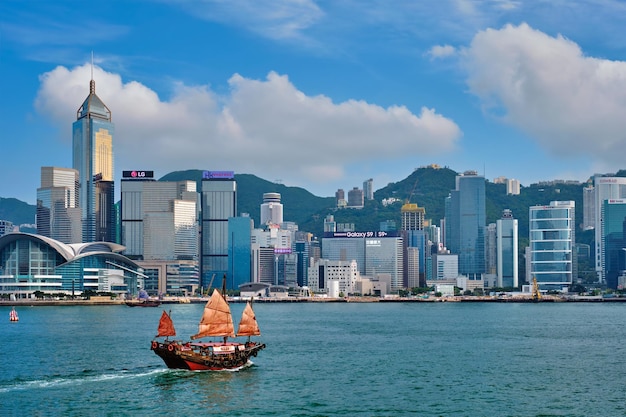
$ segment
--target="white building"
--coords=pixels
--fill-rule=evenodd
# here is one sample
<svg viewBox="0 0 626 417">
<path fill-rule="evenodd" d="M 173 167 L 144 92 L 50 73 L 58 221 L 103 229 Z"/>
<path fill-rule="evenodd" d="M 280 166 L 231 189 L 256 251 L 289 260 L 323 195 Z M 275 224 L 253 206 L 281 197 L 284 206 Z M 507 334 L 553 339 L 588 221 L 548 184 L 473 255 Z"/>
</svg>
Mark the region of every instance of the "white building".
<svg viewBox="0 0 626 417">
<path fill-rule="evenodd" d="M 334 288 L 344 295 L 348 295 L 355 292 L 356 284 L 360 277 L 356 261 L 333 261 L 326 259 L 317 259 L 309 268 L 308 273 L 309 287 L 315 292 L 326 292 L 331 295 L 330 291 Z"/>
<path fill-rule="evenodd" d="M 512 287 L 517 288 L 519 284 L 518 279 L 518 220 L 513 218 L 511 210 L 504 210 L 502 218 L 497 220 L 496 224 L 497 254 L 497 287 Z"/>
<path fill-rule="evenodd" d="M 507 191 L 507 195 L 519 195 L 521 186 L 519 180 L 515 179 L 507 179 L 506 181 Z"/>
<path fill-rule="evenodd" d="M 279 224 L 283 223 L 283 206 L 281 203 L 281 195 L 278 193 L 273 192 L 269 193 L 263 193 L 263 202 L 260 208 L 260 225 L 275 224 Z"/>
</svg>

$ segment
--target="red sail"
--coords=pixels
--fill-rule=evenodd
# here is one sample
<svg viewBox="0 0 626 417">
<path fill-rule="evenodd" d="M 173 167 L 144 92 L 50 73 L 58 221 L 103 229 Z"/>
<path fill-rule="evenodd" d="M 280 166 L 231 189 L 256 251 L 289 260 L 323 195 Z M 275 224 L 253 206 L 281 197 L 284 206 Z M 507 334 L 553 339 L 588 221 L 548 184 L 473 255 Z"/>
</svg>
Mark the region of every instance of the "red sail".
<svg viewBox="0 0 626 417">
<path fill-rule="evenodd" d="M 235 337 L 234 328 L 230 308 L 226 300 L 216 288 L 210 299 L 205 306 L 204 312 L 199 325 L 199 332 L 195 335 L 191 336 L 191 340 L 211 336 Z"/>
<path fill-rule="evenodd" d="M 252 308 L 251 303 L 248 302 L 245 307 L 239 325 L 238 329 L 237 336 L 260 336 L 260 331 L 256 318 Z"/>
<path fill-rule="evenodd" d="M 168 314 L 164 310 L 159 323 L 158 329 L 158 333 L 157 337 L 171 336 L 175 336 L 176 333 L 173 322 Z"/>
</svg>

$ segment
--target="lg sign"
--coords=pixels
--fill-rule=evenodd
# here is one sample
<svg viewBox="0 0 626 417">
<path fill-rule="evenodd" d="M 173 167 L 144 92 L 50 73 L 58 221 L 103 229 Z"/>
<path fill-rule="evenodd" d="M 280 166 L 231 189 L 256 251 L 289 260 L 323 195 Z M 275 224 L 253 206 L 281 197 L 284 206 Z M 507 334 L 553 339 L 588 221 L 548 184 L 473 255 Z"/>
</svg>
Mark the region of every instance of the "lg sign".
<svg viewBox="0 0 626 417">
<path fill-rule="evenodd" d="M 122 176 L 123 178 L 140 179 L 149 178 L 153 178 L 154 176 L 154 172 L 152 171 L 140 171 L 134 170 L 132 171 L 123 171 Z"/>
</svg>

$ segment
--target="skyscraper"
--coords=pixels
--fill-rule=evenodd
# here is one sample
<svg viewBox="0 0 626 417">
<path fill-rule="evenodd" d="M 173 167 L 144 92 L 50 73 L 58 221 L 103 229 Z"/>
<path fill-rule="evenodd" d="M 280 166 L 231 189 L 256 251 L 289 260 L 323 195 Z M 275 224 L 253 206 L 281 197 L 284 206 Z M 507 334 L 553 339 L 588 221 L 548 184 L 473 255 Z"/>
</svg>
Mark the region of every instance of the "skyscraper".
<svg viewBox="0 0 626 417">
<path fill-rule="evenodd" d="M 229 272 L 228 257 L 229 245 L 228 222 L 229 218 L 237 216 L 237 186 L 234 171 L 203 171 L 201 194 L 201 224 L 200 257 L 202 287 L 207 288 L 213 277 L 218 279 L 217 283 L 221 282 L 222 277 Z"/>
<path fill-rule="evenodd" d="M 496 224 L 497 254 L 497 287 L 509 287 L 518 288 L 518 221 L 513 216 L 512 212 L 507 209 L 502 213 L 502 218 L 497 220 Z"/>
<path fill-rule="evenodd" d="M 82 238 L 80 209 L 78 207 L 78 173 L 75 169 L 52 167 L 41 167 L 41 186 L 37 190 L 37 204 L 36 213 L 37 233 L 54 239 L 67 244 L 81 242 Z"/>
<path fill-rule="evenodd" d="M 273 192 L 269 193 L 263 193 L 263 202 L 260 209 L 260 221 L 261 227 L 270 223 L 280 225 L 283 221 L 283 206 L 281 203 L 281 195 L 278 193 Z"/>
<path fill-rule="evenodd" d="M 595 266 L 599 282 L 605 282 L 605 272 L 602 267 L 603 242 L 602 235 L 602 207 L 605 200 L 614 199 L 621 199 L 626 198 L 626 178 L 620 177 L 610 177 L 599 175 L 594 175 L 595 204 L 595 219 L 594 223 L 595 233 Z"/>
<path fill-rule="evenodd" d="M 363 182 L 363 184 L 364 198 L 368 200 L 374 200 L 373 179 L 371 178 Z"/>
<path fill-rule="evenodd" d="M 560 290 L 572 284 L 573 278 L 576 274 L 576 266 L 574 254 L 575 232 L 575 201 L 553 201 L 547 206 L 533 206 L 529 208 L 530 272 L 530 279 L 536 278 L 542 289 L 551 289 Z"/>
<path fill-rule="evenodd" d="M 483 176 L 478 176 L 475 171 L 467 171 L 463 175 L 456 176 L 456 189 L 452 190 L 446 202 L 445 225 L 445 243 L 450 252 L 459 255 L 459 273 L 467 276 L 471 279 L 480 279 L 485 270 L 485 225 L 486 221 L 485 200 L 485 180 Z"/>
<path fill-rule="evenodd" d="M 92 77 L 88 96 L 77 111 L 77 119 L 73 124 L 73 168 L 79 172 L 79 206 L 81 210 L 82 234 L 82 242 L 103 241 L 113 242 L 115 238 L 114 179 L 112 142 L 114 131 L 110 110 L 95 93 L 95 82 Z"/>
<path fill-rule="evenodd" d="M 603 201 L 602 212 L 602 238 L 603 242 L 602 265 L 603 272 L 604 270 L 607 287 L 614 289 L 623 289 L 626 270 L 626 199 L 611 199 Z"/>
</svg>

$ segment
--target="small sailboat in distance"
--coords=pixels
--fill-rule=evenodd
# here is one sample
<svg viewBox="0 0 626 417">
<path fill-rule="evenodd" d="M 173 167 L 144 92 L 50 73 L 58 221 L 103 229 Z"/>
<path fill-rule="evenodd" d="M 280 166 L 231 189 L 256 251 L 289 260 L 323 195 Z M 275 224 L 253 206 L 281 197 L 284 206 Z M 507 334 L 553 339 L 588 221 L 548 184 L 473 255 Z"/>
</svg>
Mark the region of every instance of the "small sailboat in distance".
<svg viewBox="0 0 626 417">
<path fill-rule="evenodd" d="M 13 307 L 9 314 L 11 323 L 12 322 L 16 322 L 20 320 L 19 319 L 17 312 L 14 307 Z"/>
<path fill-rule="evenodd" d="M 265 344 L 250 341 L 250 336 L 260 336 L 260 332 L 251 303 L 247 303 L 243 311 L 237 333 L 235 334 L 231 311 L 228 303 L 224 296 L 225 290 L 225 280 L 221 294 L 216 288 L 205 306 L 197 334 L 191 336 L 191 341 L 184 343 L 176 340 L 170 341 L 168 337 L 176 335 L 173 323 L 169 314 L 164 311 L 161 317 L 156 338 L 165 337 L 163 342 L 152 340 L 151 348 L 158 356 L 162 358 L 168 368 L 175 369 L 202 370 L 237 370 L 247 365 L 252 356 L 256 357 L 259 351 L 265 348 Z M 203 337 L 216 337 L 222 340 L 210 342 L 194 342 Z M 247 342 L 229 341 L 228 338 L 243 337 L 248 337 Z"/>
</svg>

